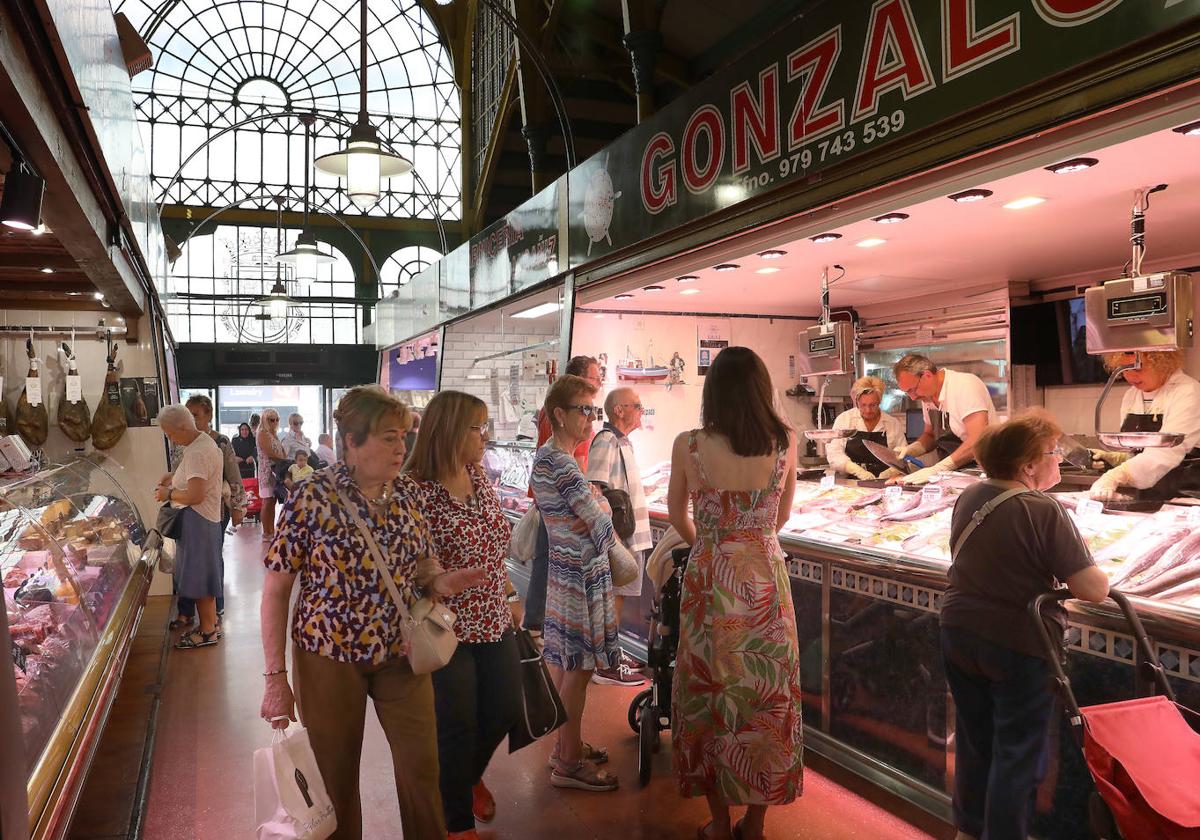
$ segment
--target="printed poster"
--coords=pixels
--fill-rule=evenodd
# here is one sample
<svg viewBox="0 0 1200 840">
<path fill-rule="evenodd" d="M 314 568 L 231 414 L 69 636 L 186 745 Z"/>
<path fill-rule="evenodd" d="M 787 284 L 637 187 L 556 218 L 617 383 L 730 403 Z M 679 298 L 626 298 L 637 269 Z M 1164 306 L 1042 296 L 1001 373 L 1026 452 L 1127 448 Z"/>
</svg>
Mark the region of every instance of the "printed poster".
<svg viewBox="0 0 1200 840">
<path fill-rule="evenodd" d="M 706 375 L 708 370 L 717 354 L 730 344 L 730 321 L 726 318 L 718 319 L 699 319 L 697 323 L 697 373 L 701 376 Z"/>
</svg>

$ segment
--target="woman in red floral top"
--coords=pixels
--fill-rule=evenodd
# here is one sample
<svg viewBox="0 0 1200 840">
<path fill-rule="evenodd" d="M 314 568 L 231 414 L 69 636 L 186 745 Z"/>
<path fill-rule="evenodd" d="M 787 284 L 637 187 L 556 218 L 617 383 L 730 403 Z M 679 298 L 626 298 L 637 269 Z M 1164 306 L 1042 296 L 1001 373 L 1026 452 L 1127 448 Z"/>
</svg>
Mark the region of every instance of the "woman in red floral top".
<svg viewBox="0 0 1200 840">
<path fill-rule="evenodd" d="M 493 753 L 514 723 L 520 710 L 519 660 L 513 627 L 520 625 L 520 605 L 506 568 L 511 528 L 481 465 L 488 433 L 488 407 L 479 399 L 463 392 L 445 391 L 435 395 L 424 412 L 414 450 L 404 472 L 416 488 L 422 517 L 429 527 L 435 551 L 446 571 L 480 567 L 487 573 L 485 583 L 447 600 L 447 606 L 457 614 L 456 631 L 460 643 L 450 663 L 433 674 L 438 735 L 441 791 L 449 840 L 478 840 L 474 822 L 492 820 L 496 803 L 481 779 Z"/>
</svg>

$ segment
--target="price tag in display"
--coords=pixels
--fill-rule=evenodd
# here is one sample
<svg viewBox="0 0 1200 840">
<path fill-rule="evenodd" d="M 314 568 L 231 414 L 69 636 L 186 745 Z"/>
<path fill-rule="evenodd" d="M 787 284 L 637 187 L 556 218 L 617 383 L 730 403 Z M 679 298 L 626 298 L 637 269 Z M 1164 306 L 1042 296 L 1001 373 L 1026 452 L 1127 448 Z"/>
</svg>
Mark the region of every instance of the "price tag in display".
<svg viewBox="0 0 1200 840">
<path fill-rule="evenodd" d="M 827 473 L 820 479 L 819 485 L 822 490 L 827 490 L 833 488 L 835 485 L 835 476 L 831 473 Z"/>
<path fill-rule="evenodd" d="M 27 664 L 25 651 L 18 645 L 15 642 L 11 644 L 11 652 L 13 663 L 23 673 L 27 673 Z"/>
<path fill-rule="evenodd" d="M 68 402 L 74 403 L 79 402 L 82 398 L 82 392 L 81 375 L 66 375 L 66 398 Z"/>
<path fill-rule="evenodd" d="M 1084 520 L 1094 519 L 1103 512 L 1103 501 L 1089 499 L 1082 502 L 1078 505 L 1077 509 L 1079 517 Z"/>
<path fill-rule="evenodd" d="M 27 400 L 30 406 L 39 406 L 42 402 L 42 393 L 40 377 L 26 377 L 26 394 Z"/>
<path fill-rule="evenodd" d="M 930 484 L 923 487 L 921 491 L 923 502 L 931 502 L 941 498 L 944 492 L 942 487 L 937 484 Z"/>
<path fill-rule="evenodd" d="M 895 500 L 902 496 L 903 492 L 903 487 L 898 484 L 894 485 L 888 485 L 884 490 L 884 498 L 890 500 Z"/>
</svg>

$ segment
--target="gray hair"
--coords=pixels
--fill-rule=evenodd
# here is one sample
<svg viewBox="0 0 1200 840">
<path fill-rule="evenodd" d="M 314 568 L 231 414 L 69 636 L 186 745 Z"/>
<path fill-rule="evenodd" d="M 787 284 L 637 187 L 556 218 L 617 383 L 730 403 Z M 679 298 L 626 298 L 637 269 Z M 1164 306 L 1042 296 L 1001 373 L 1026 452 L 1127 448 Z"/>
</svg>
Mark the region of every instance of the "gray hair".
<svg viewBox="0 0 1200 840">
<path fill-rule="evenodd" d="M 619 387 L 609 392 L 605 399 L 604 406 L 604 410 L 605 416 L 611 420 L 615 415 L 615 408 L 620 405 L 627 395 L 631 394 L 636 398 L 637 394 L 636 390 L 630 387 Z"/>
<path fill-rule="evenodd" d="M 927 372 L 937 373 L 938 368 L 928 357 L 915 353 L 909 353 L 904 356 L 893 365 L 893 374 L 896 378 L 902 372 L 906 372 L 918 377 Z"/>
<path fill-rule="evenodd" d="M 290 425 L 294 420 L 298 420 L 303 421 L 303 417 L 298 412 L 294 412 L 288 415 L 288 424 Z"/>
<path fill-rule="evenodd" d="M 161 409 L 158 415 L 158 419 L 160 427 L 184 431 L 192 431 L 196 430 L 195 420 L 184 404 L 171 404 Z"/>
</svg>

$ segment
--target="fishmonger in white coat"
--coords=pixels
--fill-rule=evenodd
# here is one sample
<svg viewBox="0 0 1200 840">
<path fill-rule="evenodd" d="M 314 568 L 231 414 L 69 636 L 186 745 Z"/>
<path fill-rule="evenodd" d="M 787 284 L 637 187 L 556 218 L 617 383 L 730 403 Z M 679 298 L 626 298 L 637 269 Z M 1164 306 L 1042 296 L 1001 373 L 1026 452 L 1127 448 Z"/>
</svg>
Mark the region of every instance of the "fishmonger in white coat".
<svg viewBox="0 0 1200 840">
<path fill-rule="evenodd" d="M 826 445 L 825 454 L 827 462 L 835 470 L 860 480 L 874 479 L 889 468 L 869 451 L 863 443 L 872 441 L 896 451 L 903 449 L 906 444 L 904 429 L 898 419 L 880 410 L 885 384 L 877 377 L 867 376 L 859 379 L 852 385 L 850 392 L 855 407 L 840 414 L 835 420 L 832 428 L 836 430 L 850 430 L 855 433 L 849 438 L 829 441 Z"/>
</svg>

